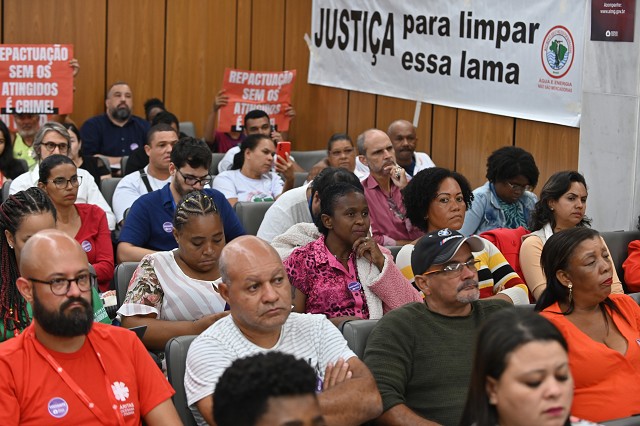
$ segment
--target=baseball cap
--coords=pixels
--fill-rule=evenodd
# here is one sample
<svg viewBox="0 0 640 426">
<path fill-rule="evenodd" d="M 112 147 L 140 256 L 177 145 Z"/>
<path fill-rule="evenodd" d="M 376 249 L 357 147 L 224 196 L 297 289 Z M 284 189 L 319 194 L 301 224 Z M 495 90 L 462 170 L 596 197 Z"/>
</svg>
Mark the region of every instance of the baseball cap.
<svg viewBox="0 0 640 426">
<path fill-rule="evenodd" d="M 457 231 L 453 231 L 447 228 L 425 234 L 416 244 L 411 256 L 411 264 L 414 275 L 422 274 L 433 265 L 443 264 L 449 261 L 454 257 L 461 246 L 466 242 L 473 253 L 484 250 L 484 244 L 480 238 L 474 235 L 473 236 L 465 237 Z"/>
</svg>

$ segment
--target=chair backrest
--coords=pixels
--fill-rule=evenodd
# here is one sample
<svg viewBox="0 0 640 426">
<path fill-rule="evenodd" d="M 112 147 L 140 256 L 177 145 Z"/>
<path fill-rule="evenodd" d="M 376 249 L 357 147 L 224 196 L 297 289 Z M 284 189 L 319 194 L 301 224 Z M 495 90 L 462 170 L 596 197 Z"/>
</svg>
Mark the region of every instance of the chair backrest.
<svg viewBox="0 0 640 426">
<path fill-rule="evenodd" d="M 138 265 L 138 262 L 124 262 L 117 265 L 114 272 L 113 282 L 113 286 L 116 290 L 117 305 L 118 309 L 122 304 L 125 298 L 128 287 L 134 272 Z"/>
<path fill-rule="evenodd" d="M 327 150 L 314 150 L 312 151 L 292 151 L 291 155 L 295 160 L 296 163 L 306 171 L 310 171 L 313 166 L 318 162 L 322 160 L 327 157 Z"/>
<path fill-rule="evenodd" d="M 605 241 L 610 252 L 617 274 L 620 279 L 625 291 L 627 291 L 624 279 L 624 271 L 622 267 L 623 262 L 625 261 L 628 255 L 628 246 L 630 242 L 640 238 L 640 231 L 617 231 L 615 232 L 602 232 L 601 235 Z"/>
<path fill-rule="evenodd" d="M 256 235 L 267 210 L 268 210 L 274 202 L 271 201 L 267 202 L 237 202 L 234 207 L 236 213 L 245 230 L 247 235 Z"/>
<path fill-rule="evenodd" d="M 128 163 L 129 156 L 122 156 L 120 162 L 121 169 L 120 169 L 122 173 L 124 173 L 126 169 L 127 161 Z"/>
<path fill-rule="evenodd" d="M 356 320 L 354 321 L 349 321 L 344 324 L 342 328 L 342 332 L 343 336 L 347 342 L 350 349 L 361 359 L 363 357 L 369 335 L 376 325 L 379 320 Z"/>
<path fill-rule="evenodd" d="M 2 186 L 2 193 L 0 201 L 0 203 L 5 201 L 9 196 L 10 194 L 9 195 L 10 186 L 12 181 L 11 179 L 7 179 Z"/>
<path fill-rule="evenodd" d="M 186 367 L 186 361 L 188 350 L 190 345 L 197 336 L 192 335 L 180 336 L 171 338 L 167 343 L 165 347 L 165 355 L 168 379 L 175 391 L 175 393 L 172 399 L 178 413 L 182 422 L 186 426 L 197 425 L 188 405 L 184 384 L 184 378 Z"/>
<path fill-rule="evenodd" d="M 191 137 L 196 138 L 196 132 L 194 123 L 190 121 L 185 121 L 187 122 L 180 122 L 179 125 L 180 131 L 185 134 Z"/>
<path fill-rule="evenodd" d="M 390 251 L 393 256 L 395 262 L 396 259 L 398 254 L 402 248 L 404 246 L 387 246 L 386 248 Z"/>
<path fill-rule="evenodd" d="M 294 175 L 295 175 L 294 180 L 294 188 L 297 187 L 303 186 L 306 181 L 308 176 L 308 172 L 295 172 Z"/>
<path fill-rule="evenodd" d="M 640 305 L 640 292 L 635 292 L 637 293 L 630 293 L 628 294 L 632 299 L 633 297 L 634 301 Z"/>
<path fill-rule="evenodd" d="M 108 157 L 107 157 L 103 155 L 97 155 L 97 157 L 109 171 L 110 173 L 112 172 L 110 163 Z"/>
<path fill-rule="evenodd" d="M 100 189 L 102 194 L 109 205 L 113 208 L 113 204 L 112 203 L 115 190 L 118 184 L 122 178 L 120 177 L 111 177 L 113 178 L 108 178 L 101 181 L 101 185 Z"/>
<path fill-rule="evenodd" d="M 218 173 L 218 166 L 225 154 L 223 153 L 212 153 L 212 161 L 211 166 L 208 172 L 212 175 L 217 175 Z"/>
</svg>

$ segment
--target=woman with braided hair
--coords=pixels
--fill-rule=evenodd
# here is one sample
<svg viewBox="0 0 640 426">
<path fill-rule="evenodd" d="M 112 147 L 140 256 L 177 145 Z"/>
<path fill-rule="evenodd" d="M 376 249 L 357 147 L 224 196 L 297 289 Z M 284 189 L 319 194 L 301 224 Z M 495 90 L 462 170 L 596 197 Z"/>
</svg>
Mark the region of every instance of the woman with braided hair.
<svg viewBox="0 0 640 426">
<path fill-rule="evenodd" d="M 56 228 L 56 210 L 49 198 L 41 189 L 33 187 L 10 196 L 0 207 L 0 253 L 0 342 L 10 338 L 19 333 L 30 324 L 32 315 L 31 308 L 22 297 L 16 287 L 15 283 L 20 274 L 18 268 L 22 248 L 28 239 L 39 230 Z M 106 323 L 110 322 L 98 294 L 94 288 L 93 296 L 94 320 Z"/>
<path fill-rule="evenodd" d="M 202 191 L 194 191 L 189 193 L 181 200 L 176 209 L 173 221 L 173 234 L 178 244 L 178 248 L 171 251 L 157 252 L 144 256 L 133 275 L 123 304 L 118 311 L 118 315 L 124 327 L 148 326 L 142 341 L 149 350 L 164 350 L 167 341 L 174 336 L 200 334 L 216 321 L 226 315 L 224 299 L 219 295 L 217 286 L 220 281 L 218 260 L 225 243 L 224 229 L 220 215 L 213 199 Z"/>
</svg>

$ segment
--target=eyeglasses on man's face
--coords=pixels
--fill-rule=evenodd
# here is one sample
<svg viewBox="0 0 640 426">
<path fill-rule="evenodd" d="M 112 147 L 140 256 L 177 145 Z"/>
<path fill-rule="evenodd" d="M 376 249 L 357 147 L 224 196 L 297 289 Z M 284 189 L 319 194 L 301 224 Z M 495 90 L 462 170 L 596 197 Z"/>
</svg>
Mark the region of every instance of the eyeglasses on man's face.
<svg viewBox="0 0 640 426">
<path fill-rule="evenodd" d="M 193 186 L 197 184 L 202 184 L 200 185 L 205 186 L 211 184 L 211 183 L 213 179 L 210 175 L 206 175 L 200 178 L 191 175 L 187 175 L 183 174 L 180 170 L 177 170 L 184 180 L 185 183 L 190 186 Z"/>
<path fill-rule="evenodd" d="M 82 176 L 73 175 L 70 179 L 66 179 L 62 177 L 56 178 L 47 182 L 54 184 L 56 188 L 61 190 L 67 188 L 70 183 L 73 188 L 79 187 L 82 182 Z"/>
<path fill-rule="evenodd" d="M 450 263 L 444 266 L 442 269 L 433 271 L 426 272 L 420 275 L 442 274 L 448 277 L 453 278 L 460 276 L 465 266 L 473 272 L 476 272 L 479 264 L 481 260 L 473 259 L 466 262 L 460 262 Z"/>
<path fill-rule="evenodd" d="M 41 145 L 50 153 L 52 153 L 57 147 L 61 154 L 65 154 L 68 152 L 69 146 L 67 143 L 59 143 L 59 144 L 52 142 L 45 142 Z"/>
<path fill-rule="evenodd" d="M 71 283 L 75 282 L 81 292 L 86 292 L 90 290 L 92 286 L 96 285 L 97 276 L 89 273 L 84 273 L 70 279 L 64 278 L 57 278 L 47 281 L 29 277 L 27 280 L 37 283 L 49 285 L 53 294 L 59 296 L 66 295 L 70 289 Z"/>
</svg>

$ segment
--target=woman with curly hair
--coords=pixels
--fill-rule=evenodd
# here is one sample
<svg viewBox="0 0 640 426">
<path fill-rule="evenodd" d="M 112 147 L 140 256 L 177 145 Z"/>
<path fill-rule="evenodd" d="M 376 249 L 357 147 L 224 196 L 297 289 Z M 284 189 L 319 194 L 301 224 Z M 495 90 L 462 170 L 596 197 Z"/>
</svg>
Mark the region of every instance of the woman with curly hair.
<svg viewBox="0 0 640 426">
<path fill-rule="evenodd" d="M 470 186 L 466 178 L 460 174 L 441 167 L 434 167 L 420 171 L 402 191 L 406 215 L 413 225 L 425 232 L 431 232 L 442 229 L 460 230 L 465 219 L 465 213 L 474 199 Z M 505 259 L 501 252 L 489 241 L 482 239 L 485 249 L 474 253 L 475 258 L 479 260 L 478 275 L 481 299 L 496 295 L 511 302 L 522 304 L 528 303 L 528 292 L 525 284 Z M 408 280 L 413 281 L 413 273 L 411 269 L 411 254 L 415 245 L 409 244 L 402 248 L 396 258 L 396 263 Z"/>
</svg>

